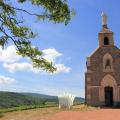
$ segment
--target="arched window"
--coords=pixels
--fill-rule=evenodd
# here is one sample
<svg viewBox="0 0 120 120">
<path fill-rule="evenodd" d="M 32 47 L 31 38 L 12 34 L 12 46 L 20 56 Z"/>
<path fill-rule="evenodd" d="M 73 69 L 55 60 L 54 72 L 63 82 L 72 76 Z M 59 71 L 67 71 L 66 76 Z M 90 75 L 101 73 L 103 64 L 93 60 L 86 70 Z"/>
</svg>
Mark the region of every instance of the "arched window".
<svg viewBox="0 0 120 120">
<path fill-rule="evenodd" d="M 108 58 L 106 61 L 105 68 L 106 70 L 107 68 L 111 69 L 111 62 Z"/>
<path fill-rule="evenodd" d="M 105 37 L 104 40 L 104 45 L 109 45 L 109 41 L 108 37 Z"/>
<path fill-rule="evenodd" d="M 112 56 L 108 53 L 104 55 L 103 58 L 103 71 L 106 72 L 112 72 L 113 70 L 113 60 Z"/>
</svg>

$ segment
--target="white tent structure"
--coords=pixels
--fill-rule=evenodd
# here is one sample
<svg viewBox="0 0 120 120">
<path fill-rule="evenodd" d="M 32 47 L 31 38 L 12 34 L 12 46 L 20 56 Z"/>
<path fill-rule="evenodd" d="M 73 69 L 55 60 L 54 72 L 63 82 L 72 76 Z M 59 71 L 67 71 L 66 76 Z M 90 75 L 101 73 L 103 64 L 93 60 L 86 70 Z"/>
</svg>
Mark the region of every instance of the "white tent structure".
<svg viewBox="0 0 120 120">
<path fill-rule="evenodd" d="M 59 102 L 59 109 L 64 108 L 70 109 L 73 104 L 75 97 L 74 95 L 68 93 L 64 93 L 62 96 L 58 96 Z"/>
</svg>

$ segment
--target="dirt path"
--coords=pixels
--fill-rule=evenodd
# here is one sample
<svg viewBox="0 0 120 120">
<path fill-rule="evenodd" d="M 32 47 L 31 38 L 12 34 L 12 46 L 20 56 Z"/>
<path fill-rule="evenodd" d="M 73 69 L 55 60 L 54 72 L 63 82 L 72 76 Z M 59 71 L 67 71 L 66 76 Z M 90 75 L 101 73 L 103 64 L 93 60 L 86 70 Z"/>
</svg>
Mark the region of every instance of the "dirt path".
<svg viewBox="0 0 120 120">
<path fill-rule="evenodd" d="M 46 120 L 120 120 L 120 109 L 99 109 L 100 110 L 85 111 L 87 112 L 83 111 L 85 112 L 80 112 L 76 111 L 78 112 L 73 111 L 73 112 L 71 111 L 66 112 L 68 111 L 62 111 L 64 112 L 57 113 L 53 116 Z"/>
</svg>

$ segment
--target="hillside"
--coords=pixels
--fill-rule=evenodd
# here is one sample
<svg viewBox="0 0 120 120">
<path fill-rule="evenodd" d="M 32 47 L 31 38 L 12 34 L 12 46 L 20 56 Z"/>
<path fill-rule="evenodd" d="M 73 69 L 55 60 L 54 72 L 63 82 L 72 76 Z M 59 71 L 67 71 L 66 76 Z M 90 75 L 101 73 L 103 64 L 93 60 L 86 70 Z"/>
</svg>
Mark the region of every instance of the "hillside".
<svg viewBox="0 0 120 120">
<path fill-rule="evenodd" d="M 57 100 L 58 102 L 58 97 L 57 96 L 53 96 L 41 94 L 35 93 L 20 93 L 23 95 L 35 98 L 47 100 Z"/>
<path fill-rule="evenodd" d="M 48 101 L 51 101 L 59 103 L 58 102 L 58 97 L 56 96 L 52 96 L 40 94 L 34 93 L 21 93 L 24 95 L 32 97 L 44 99 Z M 74 101 L 75 104 L 80 104 L 82 102 L 83 103 L 84 102 L 84 98 L 78 97 L 76 97 Z"/>
<path fill-rule="evenodd" d="M 34 105 L 43 104 L 43 99 L 39 99 L 30 97 L 25 95 L 23 95 L 19 93 L 7 92 L 0 92 L 0 108 L 4 108 L 17 107 L 25 105 Z"/>
<path fill-rule="evenodd" d="M 80 97 L 76 97 L 74 101 L 74 104 L 79 104 L 84 103 L 85 99 Z"/>
<path fill-rule="evenodd" d="M 6 108 L 17 107 L 22 106 L 37 105 L 46 105 L 44 104 L 49 103 L 51 102 L 55 104 L 58 104 L 58 98 L 55 96 L 44 95 L 40 94 L 32 93 L 22 93 L 6 92 L 0 92 L 0 108 Z M 75 105 L 76 103 L 78 104 L 84 101 L 84 99 L 82 98 L 76 98 L 75 101 Z"/>
</svg>

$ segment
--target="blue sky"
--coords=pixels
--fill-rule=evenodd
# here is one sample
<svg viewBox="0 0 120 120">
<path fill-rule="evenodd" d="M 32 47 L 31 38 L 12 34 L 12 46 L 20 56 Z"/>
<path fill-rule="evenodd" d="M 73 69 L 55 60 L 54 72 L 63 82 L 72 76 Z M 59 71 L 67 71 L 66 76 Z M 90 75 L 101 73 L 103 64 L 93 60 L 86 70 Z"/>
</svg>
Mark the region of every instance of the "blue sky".
<svg viewBox="0 0 120 120">
<path fill-rule="evenodd" d="M 1 61 L 0 70 L 0 80 L 8 80 L 5 82 L 0 82 L 0 90 L 6 91 L 23 92 L 30 92 L 46 94 L 53 95 L 63 94 L 65 92 L 71 93 L 78 96 L 84 97 L 84 80 L 85 82 L 84 74 L 86 70 L 86 57 L 90 55 L 98 46 L 98 33 L 101 29 L 101 12 L 103 11 L 107 13 L 108 17 L 108 27 L 111 28 L 114 33 L 115 44 L 120 48 L 120 17 L 119 13 L 120 9 L 119 4 L 120 6 L 120 0 L 113 1 L 105 0 L 107 1 L 99 0 L 70 0 L 69 3 L 70 8 L 74 8 L 76 12 L 76 15 L 66 27 L 64 24 L 54 24 L 47 21 L 43 21 L 35 23 L 34 20 L 36 20 L 28 15 L 24 14 L 19 14 L 24 16 L 25 23 L 33 29 L 38 34 L 37 39 L 33 41 L 33 45 L 38 46 L 40 50 L 47 50 L 47 52 L 52 51 L 54 59 L 55 64 L 57 65 L 59 64 L 61 68 L 59 72 L 53 75 L 41 72 L 36 72 L 31 68 L 30 64 L 27 64 L 29 60 L 20 58 L 12 53 L 14 51 L 11 51 L 12 56 L 7 56 L 7 59 L 12 59 L 12 62 L 4 61 L 6 56 L 0 56 Z M 36 8 L 27 3 L 21 7 L 29 10 L 40 11 Z M 7 54 L 9 50 L 0 50 L 3 53 Z M 20 68 L 17 71 L 12 69 L 16 66 Z M 20 67 L 25 65 L 29 69 L 24 69 Z M 14 50 L 14 47 L 12 46 L 12 49 Z M 16 1 L 15 4 L 17 6 Z"/>
</svg>

